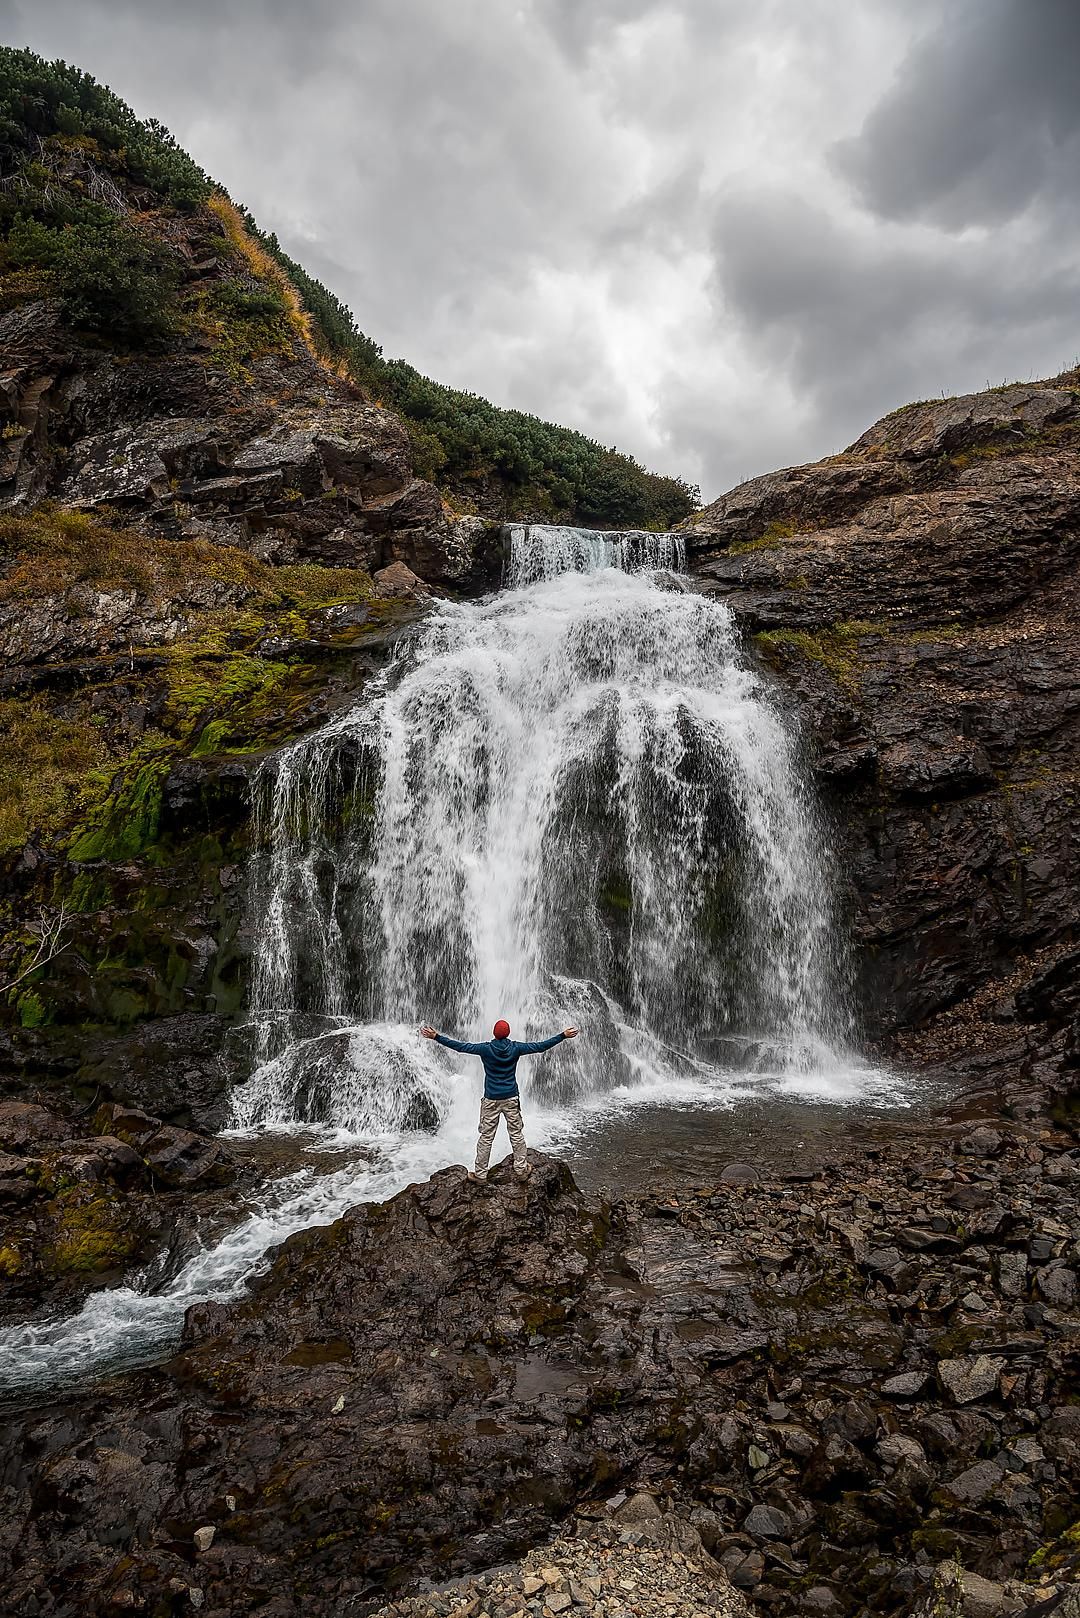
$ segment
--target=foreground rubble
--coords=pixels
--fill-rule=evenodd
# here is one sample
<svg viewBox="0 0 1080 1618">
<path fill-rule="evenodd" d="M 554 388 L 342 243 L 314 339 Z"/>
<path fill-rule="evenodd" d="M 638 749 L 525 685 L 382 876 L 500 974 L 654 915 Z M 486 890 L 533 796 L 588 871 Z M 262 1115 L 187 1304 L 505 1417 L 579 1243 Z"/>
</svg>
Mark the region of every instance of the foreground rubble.
<svg viewBox="0 0 1080 1618">
<path fill-rule="evenodd" d="M 589 1614 L 591 1618 L 746 1618 L 750 1608 L 715 1561 L 705 1552 L 698 1534 L 685 1518 L 673 1512 L 664 1513 L 653 1496 L 641 1493 L 629 1498 L 619 1493 L 607 1504 L 588 1507 L 577 1516 L 572 1538 L 565 1534 L 515 1563 L 445 1584 L 378 1608 L 369 1618 L 546 1618 Z"/>
<path fill-rule="evenodd" d="M 1070 1611 L 1078 1558 L 1080 1308 L 1077 1299 L 1080 1157 L 1068 1096 L 1056 1098 L 1053 1117 L 1030 1098 L 1020 1116 L 895 1127 L 885 1143 L 854 1139 L 839 1159 L 777 1178 L 755 1164 L 730 1164 L 711 1186 L 606 1204 L 579 1191 L 564 1165 L 538 1154 L 524 1184 L 503 1165 L 481 1186 L 454 1167 L 378 1206 L 358 1206 L 333 1226 L 292 1236 L 246 1300 L 189 1310 L 180 1354 L 168 1365 L 11 1419 L 3 1436 L 4 1590 L 13 1613 L 246 1612 L 356 1614 L 533 1553 L 585 1503 L 644 1491 L 667 1517 L 688 1523 L 725 1576 L 763 1612 L 908 1613 L 954 1596 L 965 1613 Z"/>
</svg>

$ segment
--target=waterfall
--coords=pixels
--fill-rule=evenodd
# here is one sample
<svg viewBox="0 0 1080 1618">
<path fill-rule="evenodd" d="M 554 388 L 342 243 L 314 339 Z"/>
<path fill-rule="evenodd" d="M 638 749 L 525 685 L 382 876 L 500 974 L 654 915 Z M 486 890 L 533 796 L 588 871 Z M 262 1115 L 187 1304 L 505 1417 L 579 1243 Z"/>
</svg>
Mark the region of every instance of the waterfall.
<svg viewBox="0 0 1080 1618">
<path fill-rule="evenodd" d="M 265 764 L 256 782 L 257 834 L 267 845 L 258 901 L 252 1017 L 262 1066 L 234 1098 L 237 1125 L 319 1123 L 368 1134 L 437 1125 L 449 1106 L 448 1063 L 409 1032 L 422 1020 L 479 1038 L 500 1015 L 528 1035 L 579 1022 L 585 1037 L 542 1064 L 535 1098 L 559 1106 L 638 1080 L 749 1067 L 796 1076 L 834 1067 L 847 1029 L 843 959 L 830 912 L 830 861 L 812 791 L 767 683 L 746 657 L 730 608 L 687 587 L 680 536 L 520 526 L 510 529 L 509 589 L 479 604 L 438 602 L 377 687 L 353 709 Z"/>
<path fill-rule="evenodd" d="M 768 683 L 747 657 L 729 608 L 687 586 L 678 536 L 517 527 L 510 532 L 509 589 L 480 603 L 437 602 L 382 676 L 353 708 L 264 763 L 254 784 L 252 1036 L 255 1070 L 232 1098 L 236 1128 L 317 1129 L 327 1147 L 347 1142 L 344 1165 L 330 1174 L 312 1165 L 262 1188 L 226 1235 L 159 1260 L 127 1285 L 93 1294 L 75 1315 L 39 1318 L 0 1331 L 0 1387 L 52 1386 L 106 1367 L 144 1363 L 167 1351 L 190 1304 L 239 1295 L 277 1242 L 362 1200 L 379 1200 L 467 1153 L 475 1140 L 477 1065 L 419 1037 L 421 1019 L 476 1038 L 503 1014 L 524 1037 L 578 1022 L 582 1037 L 530 1065 L 523 1079 L 530 1142 L 564 1147 L 607 1102 L 724 1105 L 750 1093 L 801 1091 L 846 1100 L 892 1084 L 847 1056 L 846 959 L 830 909 L 834 872 L 813 793 Z"/>
<path fill-rule="evenodd" d="M 510 556 L 505 583 L 513 589 L 540 579 L 548 579 L 565 572 L 589 572 L 608 567 L 628 572 L 646 569 L 665 569 L 681 571 L 685 564 L 685 538 L 680 534 L 628 530 L 604 533 L 597 531 L 568 527 L 536 525 L 509 525 Z"/>
</svg>

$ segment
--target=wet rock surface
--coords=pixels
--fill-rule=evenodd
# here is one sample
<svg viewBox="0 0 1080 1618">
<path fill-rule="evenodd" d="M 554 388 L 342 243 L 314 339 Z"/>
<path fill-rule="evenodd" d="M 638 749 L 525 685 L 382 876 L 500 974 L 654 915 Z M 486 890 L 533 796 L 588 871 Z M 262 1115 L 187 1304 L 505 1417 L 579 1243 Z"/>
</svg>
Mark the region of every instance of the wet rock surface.
<svg viewBox="0 0 1080 1618">
<path fill-rule="evenodd" d="M 1075 1577 L 1080 1428 L 1076 1415 L 1080 1312 L 1047 1278 L 1076 1276 L 1080 1147 L 1075 1129 L 1033 1106 L 1023 1116 L 897 1130 L 894 1140 L 778 1178 L 762 1163 L 758 1178 L 606 1203 L 578 1192 L 565 1166 L 538 1154 L 524 1184 L 501 1166 L 485 1186 L 450 1168 L 383 1205 L 356 1207 L 334 1226 L 291 1237 L 246 1300 L 191 1309 L 174 1361 L 46 1409 L 11 1415 L 3 1439 L 11 1610 L 31 1613 L 49 1590 L 57 1614 L 151 1609 L 179 1594 L 206 1612 L 359 1612 L 404 1602 L 402 1612 L 529 1610 L 525 1587 L 464 1586 L 464 1595 L 430 1586 L 502 1566 L 545 1542 L 558 1522 L 593 1500 L 643 1495 L 616 1523 L 646 1549 L 661 1517 L 688 1521 L 709 1555 L 762 1612 L 906 1613 L 932 1598 L 952 1563 L 970 1577 L 960 1610 L 1023 1610 L 1058 1610 Z"/>
<path fill-rule="evenodd" d="M 0 1101 L 0 1317 L 7 1324 L 50 1307 L 71 1310 L 88 1291 L 115 1284 L 158 1257 L 214 1205 L 218 1192 L 253 1181 L 252 1171 L 219 1140 L 118 1104 L 104 1104 L 92 1115 L 69 1104 L 61 1112 L 55 1097 L 45 1096 L 42 1102 Z"/>
</svg>

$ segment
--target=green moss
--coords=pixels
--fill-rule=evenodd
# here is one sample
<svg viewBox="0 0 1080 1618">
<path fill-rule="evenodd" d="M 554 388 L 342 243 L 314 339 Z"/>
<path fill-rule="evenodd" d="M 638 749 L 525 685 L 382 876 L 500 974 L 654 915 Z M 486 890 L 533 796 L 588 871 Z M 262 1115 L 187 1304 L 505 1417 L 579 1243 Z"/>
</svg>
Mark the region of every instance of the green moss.
<svg viewBox="0 0 1080 1618">
<path fill-rule="evenodd" d="M 92 771 L 109 758 L 109 748 L 89 718 L 52 712 L 42 696 L 0 701 L 0 853 L 22 847 L 34 833 L 47 837 L 63 826 L 80 786 Z"/>
<path fill-rule="evenodd" d="M 103 909 L 112 903 L 113 897 L 111 885 L 100 871 L 79 871 L 75 875 L 66 900 L 68 911 L 79 914 L 92 913 Z"/>
<path fill-rule="evenodd" d="M 20 995 L 16 1003 L 20 1026 L 29 1029 L 43 1027 L 50 1019 L 49 1011 L 37 991 L 31 990 Z"/>
<path fill-rule="evenodd" d="M 56 1273 L 105 1271 L 122 1265 L 131 1255 L 135 1246 L 134 1238 L 123 1226 L 121 1214 L 116 1204 L 107 1196 L 91 1196 L 87 1201 L 84 1191 L 80 1188 L 66 1193 L 48 1205 L 55 1232 L 53 1242 L 46 1248 L 43 1261 L 46 1267 Z"/>
<path fill-rule="evenodd" d="M 224 719 L 218 719 L 204 726 L 195 745 L 190 752 L 192 757 L 210 756 L 221 751 L 230 729 L 228 722 Z"/>
<path fill-rule="evenodd" d="M 773 520 L 758 538 L 748 541 L 732 544 L 729 548 L 728 554 L 733 555 L 745 554 L 774 546 L 795 536 L 798 530 L 794 522 L 789 520 L 785 521 Z"/>
<path fill-rule="evenodd" d="M 61 845 L 79 863 L 127 859 L 152 849 L 158 838 L 162 791 L 171 764 L 182 756 L 249 752 L 289 736 L 314 684 L 325 678 L 322 664 L 261 657 L 252 649 L 269 636 L 310 642 L 311 615 L 340 604 L 368 603 L 371 625 L 352 625 L 340 636 L 340 650 L 400 619 L 400 604 L 373 602 L 371 578 L 361 570 L 300 565 L 274 569 L 243 552 L 202 542 L 157 539 L 48 504 L 29 515 L 0 516 L 0 600 L 54 596 L 81 579 L 103 589 L 122 584 L 149 600 L 166 599 L 176 586 L 196 578 L 227 583 L 246 594 L 245 605 L 203 616 L 195 630 L 163 649 L 141 652 L 137 681 L 144 706 L 161 714 L 162 730 L 144 733 L 126 753 L 109 742 L 117 728 L 106 723 L 106 711 L 66 694 L 0 702 L 0 852 L 21 847 L 32 837 Z M 106 884 L 90 873 L 77 873 L 68 903 L 79 914 L 105 907 L 111 898 Z M 117 687 L 117 704 L 131 702 L 131 679 Z"/>
<path fill-rule="evenodd" d="M 789 648 L 797 652 L 806 659 L 820 664 L 840 686 L 854 694 L 859 689 L 858 648 L 862 637 L 888 632 L 880 626 L 866 621 L 849 621 L 838 623 L 815 634 L 806 631 L 781 629 L 762 632 L 753 638 L 766 657 Z"/>
<path fill-rule="evenodd" d="M 91 815 L 85 828 L 75 834 L 68 848 L 69 857 L 76 862 L 129 859 L 148 850 L 157 839 L 164 785 L 170 766 L 169 758 L 157 756 L 138 763 L 133 772 L 122 780 L 120 786 Z"/>
<path fill-rule="evenodd" d="M 965 625 L 958 622 L 953 622 L 946 624 L 907 632 L 901 638 L 902 644 L 931 644 L 956 638 L 960 636 L 978 634 L 978 630 L 969 625 Z"/>
<path fill-rule="evenodd" d="M 0 1247 L 0 1277 L 11 1279 L 18 1273 L 22 1266 L 22 1258 L 16 1245 L 8 1243 Z"/>
</svg>

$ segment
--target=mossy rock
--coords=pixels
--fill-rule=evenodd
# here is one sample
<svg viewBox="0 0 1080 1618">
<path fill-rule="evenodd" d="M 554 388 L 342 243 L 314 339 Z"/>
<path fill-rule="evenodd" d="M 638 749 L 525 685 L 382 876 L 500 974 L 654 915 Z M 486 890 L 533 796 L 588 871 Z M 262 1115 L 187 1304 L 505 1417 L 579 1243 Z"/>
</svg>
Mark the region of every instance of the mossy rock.
<svg viewBox="0 0 1080 1618">
<path fill-rule="evenodd" d="M 779 629 L 764 631 L 754 636 L 754 642 L 767 659 L 782 666 L 790 653 L 795 653 L 805 660 L 820 665 L 840 687 L 852 695 L 857 695 L 860 687 L 859 654 L 860 642 L 867 636 L 885 633 L 883 626 L 868 622 L 854 620 L 837 623 L 816 633 L 801 630 Z"/>
<path fill-rule="evenodd" d="M 30 990 L 20 995 L 17 1002 L 17 1009 L 20 1026 L 27 1029 L 35 1029 L 45 1026 L 50 1020 L 50 1009 L 36 991 Z"/>
<path fill-rule="evenodd" d="M 53 1222 L 55 1236 L 42 1255 L 44 1268 L 56 1274 L 105 1271 L 122 1266 L 132 1256 L 137 1242 L 129 1228 L 122 1209 L 114 1198 L 97 1193 L 88 1194 L 80 1187 L 62 1194 L 50 1204 L 48 1210 Z"/>
<path fill-rule="evenodd" d="M 135 771 L 105 803 L 81 833 L 76 833 L 69 849 L 69 857 L 77 863 L 101 860 L 122 861 L 148 851 L 155 842 L 159 825 L 164 784 L 170 765 L 165 758 L 156 758 L 140 765 Z"/>
<path fill-rule="evenodd" d="M 0 1278 L 10 1279 L 17 1275 L 22 1267 L 22 1258 L 16 1244 L 9 1243 L 0 1246 Z"/>
</svg>

